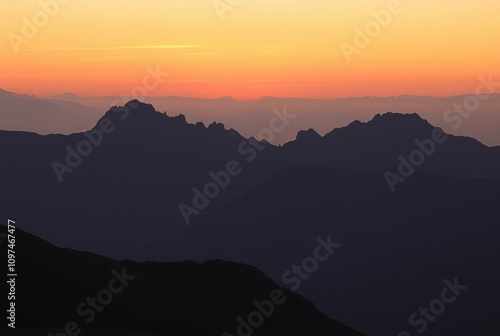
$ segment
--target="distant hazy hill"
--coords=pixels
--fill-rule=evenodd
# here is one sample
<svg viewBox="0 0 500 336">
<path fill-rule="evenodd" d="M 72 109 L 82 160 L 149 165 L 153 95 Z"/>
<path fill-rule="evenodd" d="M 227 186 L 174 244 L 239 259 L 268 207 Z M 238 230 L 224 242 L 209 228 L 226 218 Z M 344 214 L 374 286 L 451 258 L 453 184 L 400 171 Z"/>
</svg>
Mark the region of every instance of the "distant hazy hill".
<svg viewBox="0 0 500 336">
<path fill-rule="evenodd" d="M 43 134 L 57 133 L 68 134 L 90 129 L 98 119 L 102 113 L 100 109 L 62 100 L 50 99 L 42 99 L 26 95 L 21 95 L 5 91 L 0 89 L 0 130 L 27 131 Z"/>
</svg>

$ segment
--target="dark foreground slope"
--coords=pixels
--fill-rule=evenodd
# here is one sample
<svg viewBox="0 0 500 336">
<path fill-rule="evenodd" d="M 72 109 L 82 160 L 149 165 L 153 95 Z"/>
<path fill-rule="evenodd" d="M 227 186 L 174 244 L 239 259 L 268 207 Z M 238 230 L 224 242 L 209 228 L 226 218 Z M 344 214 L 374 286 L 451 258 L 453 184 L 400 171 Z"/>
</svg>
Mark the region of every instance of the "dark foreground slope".
<svg viewBox="0 0 500 336">
<path fill-rule="evenodd" d="M 245 318 L 256 309 L 252 301 L 262 302 L 271 298 L 271 293 L 277 289 L 283 291 L 284 302 L 275 306 L 273 313 L 253 335 L 361 335 L 338 322 L 329 319 L 319 312 L 311 302 L 288 290 L 279 287 L 258 270 L 250 266 L 220 261 L 211 261 L 200 264 L 192 262 L 166 263 L 138 263 L 127 261 L 119 262 L 92 254 L 60 248 L 17 229 L 15 250 L 18 276 L 16 286 L 16 328 L 39 328 L 39 336 L 46 335 L 50 331 L 56 332 L 70 323 L 70 329 L 81 328 L 99 328 L 130 329 L 172 335 L 223 335 L 226 331 L 236 336 L 239 316 Z M 95 308 L 86 300 L 98 297 Z M 6 226 L 0 226 L 0 233 L 6 233 Z M 129 335 L 124 332 L 117 332 L 112 335 Z M 1 334 L 15 334 L 9 329 Z M 2 248 L 5 252 L 5 239 Z M 20 330 L 17 335 L 24 334 Z"/>
</svg>

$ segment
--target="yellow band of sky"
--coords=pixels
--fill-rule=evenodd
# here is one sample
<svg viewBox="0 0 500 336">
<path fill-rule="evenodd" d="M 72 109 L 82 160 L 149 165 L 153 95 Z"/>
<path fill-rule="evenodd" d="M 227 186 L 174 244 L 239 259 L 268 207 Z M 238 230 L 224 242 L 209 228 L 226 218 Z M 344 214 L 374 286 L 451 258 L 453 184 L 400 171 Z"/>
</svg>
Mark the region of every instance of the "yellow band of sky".
<svg viewBox="0 0 500 336">
<path fill-rule="evenodd" d="M 500 0 L 494 0 L 372 0 L 219 0 L 28 0 L 18 1 L 0 0 L 0 89 L 44 96 L 70 91 L 80 95 L 111 95 L 127 93 L 142 81 L 147 66 L 154 68 L 158 65 L 171 75 L 150 95 L 176 95 L 198 97 L 232 96 L 237 99 L 251 99 L 267 95 L 289 97 L 313 97 L 384 96 L 410 94 L 441 96 L 472 92 L 476 86 L 478 76 L 499 75 L 500 53 Z M 359 37 L 359 30 L 370 36 Z"/>
</svg>

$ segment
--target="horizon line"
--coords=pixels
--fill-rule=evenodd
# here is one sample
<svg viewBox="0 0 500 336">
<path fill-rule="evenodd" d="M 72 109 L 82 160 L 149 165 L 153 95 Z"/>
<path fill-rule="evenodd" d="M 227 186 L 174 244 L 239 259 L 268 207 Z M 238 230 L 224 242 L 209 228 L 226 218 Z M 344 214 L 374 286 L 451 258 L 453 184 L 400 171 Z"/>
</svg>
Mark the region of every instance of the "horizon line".
<svg viewBox="0 0 500 336">
<path fill-rule="evenodd" d="M 235 102 L 246 102 L 259 101 L 267 99 L 294 100 L 311 100 L 315 101 L 336 100 L 361 99 L 373 98 L 384 99 L 409 97 L 422 98 L 442 99 L 459 97 L 469 95 L 477 95 L 474 93 L 462 93 L 446 96 L 421 95 L 411 94 L 406 94 L 386 96 L 372 96 L 368 95 L 362 96 L 333 97 L 323 98 L 299 97 L 262 96 L 260 98 L 248 99 L 236 99 L 231 96 L 219 96 L 214 98 L 190 96 L 168 95 L 150 95 L 142 97 L 130 97 L 130 100 L 136 99 L 140 100 L 150 98 L 177 98 L 186 99 L 209 100 L 213 100 L 213 101 L 225 99 L 230 99 Z M 51 95 L 38 96 L 34 94 L 26 93 L 21 93 L 5 90 L 0 87 L 0 91 L 18 95 L 25 95 L 39 99 L 45 99 L 62 100 L 57 97 L 67 95 L 71 95 L 77 98 L 101 98 L 120 97 L 120 94 L 116 94 L 97 96 L 82 96 L 70 91 Z M 500 95 L 500 93 L 484 93 L 478 95 Z"/>
</svg>

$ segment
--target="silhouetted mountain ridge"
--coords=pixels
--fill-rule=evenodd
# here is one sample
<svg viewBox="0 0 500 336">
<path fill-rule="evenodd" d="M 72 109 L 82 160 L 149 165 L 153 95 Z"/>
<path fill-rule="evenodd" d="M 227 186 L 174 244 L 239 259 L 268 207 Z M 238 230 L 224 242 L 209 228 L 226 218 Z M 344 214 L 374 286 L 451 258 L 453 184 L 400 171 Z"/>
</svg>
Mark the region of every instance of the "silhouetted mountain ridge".
<svg viewBox="0 0 500 336">
<path fill-rule="evenodd" d="M 210 335 L 219 336 L 227 332 L 236 335 L 239 315 L 246 320 L 249 313 L 257 309 L 251 302 L 269 300 L 273 290 L 280 289 L 286 298 L 283 304 L 275 306 L 274 313 L 264 320 L 264 324 L 255 330 L 255 335 L 360 335 L 356 331 L 328 318 L 318 311 L 311 302 L 288 290 L 280 287 L 254 267 L 240 264 L 215 260 L 199 263 L 191 262 L 161 263 L 155 262 L 137 263 L 129 261 L 116 261 L 93 254 L 59 248 L 45 241 L 26 233 L 18 228 L 16 232 L 16 239 L 23 247 L 16 249 L 16 259 L 20 276 L 16 284 L 17 328 L 49 328 L 55 333 L 69 322 L 74 321 L 82 328 L 115 328 L 145 331 L 171 335 Z M 101 290 L 111 288 L 111 278 L 116 278 L 113 288 L 122 287 L 121 291 L 113 294 L 110 304 L 96 303 L 99 308 L 94 310 L 94 318 L 88 323 L 90 304 L 84 305 L 77 314 L 77 307 L 88 298 L 95 297 Z M 1 234 L 7 231 L 5 226 L 0 226 Z"/>
<path fill-rule="evenodd" d="M 147 219 L 145 240 L 168 236 L 175 237 L 178 232 L 185 229 L 186 225 L 178 207 L 181 202 L 192 204 L 194 187 L 203 190 L 205 184 L 213 180 L 209 173 L 225 170 L 229 161 L 237 161 L 244 169 L 250 154 L 258 152 L 250 142 L 233 130 L 227 130 L 221 123 L 214 123 L 208 127 L 188 123 L 183 116 L 173 117 L 155 111 L 151 105 L 133 101 L 122 107 L 111 108 L 89 132 L 64 135 L 37 136 L 30 133 L 0 131 L 0 154 L 12 164 L 0 166 L 0 179 L 6 192 L 1 195 L 0 210 L 18 211 L 34 233 L 57 243 L 82 241 L 82 245 L 73 246 L 103 253 L 101 242 L 95 239 L 92 230 L 105 228 L 108 233 L 118 229 L 123 244 L 136 244 L 137 223 Z M 251 163 L 252 167 L 239 176 L 233 178 L 227 188 L 221 188 L 219 195 L 208 204 L 207 211 L 214 206 L 244 192 L 272 173 L 278 165 L 277 147 L 267 144 L 266 150 L 258 153 L 258 159 Z M 83 144 L 90 142 L 89 136 L 92 140 L 91 153 L 86 155 L 75 154 Z M 58 175 L 54 169 L 54 162 L 70 168 Z M 86 211 L 75 219 L 73 214 L 80 213 L 82 204 L 86 204 Z M 49 210 L 57 204 L 65 204 L 57 211 Z M 23 182 L 26 176 L 30 176 L 29 184 Z M 37 201 L 27 201 L 26 196 Z"/>
<path fill-rule="evenodd" d="M 430 171 L 441 174 L 462 177 L 483 177 L 500 180 L 500 151 L 494 147 L 487 147 L 471 137 L 447 135 L 440 128 L 436 128 L 423 119 L 417 114 L 404 114 L 388 112 L 382 115 L 378 114 L 369 122 L 354 121 L 345 127 L 335 129 L 321 137 L 299 137 L 294 141 L 287 143 L 282 147 L 285 157 L 295 163 L 309 163 L 330 165 L 339 168 L 345 168 L 372 172 L 390 170 L 397 173 L 401 161 L 400 156 L 404 159 L 409 160 L 409 156 L 415 151 L 423 152 L 424 158 L 423 164 L 414 167 L 418 171 Z M 438 144 L 434 139 L 433 132 L 438 132 L 444 140 Z M 424 154 L 422 147 L 424 143 L 428 152 Z"/>
<path fill-rule="evenodd" d="M 232 129 L 226 130 L 224 124 L 216 122 L 211 123 L 208 127 L 204 127 L 203 123 L 192 124 L 187 122 L 186 117 L 181 114 L 176 116 L 172 116 L 156 111 L 152 105 L 143 103 L 137 100 L 132 100 L 122 107 L 116 106 L 112 107 L 97 123 L 94 129 L 98 127 L 99 123 L 106 118 L 111 120 L 117 124 L 122 124 L 122 120 L 130 127 L 129 131 L 134 127 L 143 132 L 154 131 L 174 131 L 177 135 L 181 135 L 185 131 L 192 133 L 202 128 L 210 130 L 211 134 L 228 135 L 236 139 L 243 140 L 245 139 L 236 131 Z"/>
<path fill-rule="evenodd" d="M 124 250 L 137 244 L 136 231 L 139 226 L 147 233 L 141 237 L 146 242 L 161 241 L 165 236 L 172 240 L 187 228 L 179 207 L 181 203 L 192 207 L 196 189 L 203 192 L 205 186 L 214 180 L 209 174 L 225 171 L 229 162 L 238 162 L 242 173 L 231 177 L 230 183 L 197 214 L 190 217 L 194 223 L 210 210 L 244 194 L 264 181 L 281 167 L 305 164 L 320 165 L 377 173 L 382 179 L 385 169 L 397 173 L 399 155 L 406 157 L 417 148 L 415 139 L 426 139 L 435 129 L 417 115 L 383 114 L 366 123 L 354 122 L 344 128 L 336 129 L 322 137 L 312 130 L 301 132 L 297 140 L 279 148 L 263 140 L 259 144 L 251 139 L 246 139 L 234 130 L 226 130 L 223 124 L 214 122 L 207 127 L 201 123 L 191 124 L 182 116 L 173 117 L 156 111 L 152 105 L 133 100 L 122 107 L 112 107 L 90 132 L 68 135 L 36 136 L 30 133 L 16 132 L 0 132 L 0 154 L 9 165 L 0 165 L 0 180 L 5 192 L 0 195 L 0 211 L 18 211 L 31 232 L 56 243 L 100 253 L 115 255 L 108 242 L 119 240 Z M 451 176 L 500 178 L 500 149 L 487 147 L 470 138 L 450 136 L 446 142 L 437 146 L 435 151 L 417 171 L 426 171 Z M 78 164 L 59 177 L 54 170 L 54 162 L 68 166 L 68 151 L 76 151 L 82 143 L 89 142 L 89 136 L 94 137 L 91 155 L 80 157 Z M 109 119 L 108 132 L 99 136 L 104 119 Z M 105 231 L 98 240 L 92 233 L 97 229 Z M 87 208 L 82 214 L 82 203 Z M 112 232 L 121 232 L 118 238 Z"/>
</svg>

